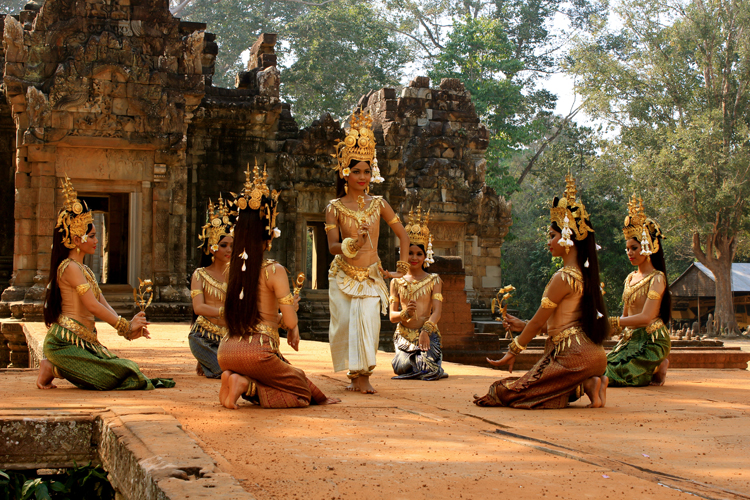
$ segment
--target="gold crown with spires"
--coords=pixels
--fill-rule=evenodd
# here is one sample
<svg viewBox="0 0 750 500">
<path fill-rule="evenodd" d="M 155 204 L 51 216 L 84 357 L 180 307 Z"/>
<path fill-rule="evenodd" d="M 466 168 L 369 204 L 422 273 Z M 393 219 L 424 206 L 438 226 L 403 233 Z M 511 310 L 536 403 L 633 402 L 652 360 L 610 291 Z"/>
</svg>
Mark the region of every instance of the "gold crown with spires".
<svg viewBox="0 0 750 500">
<path fill-rule="evenodd" d="M 409 213 L 409 221 L 405 228 L 409 238 L 410 244 L 425 246 L 426 252 L 425 267 L 434 262 L 432 244 L 432 236 L 429 229 L 428 224 L 430 216 L 430 211 L 423 215 L 421 203 L 417 207 L 415 215 L 413 207 Z"/>
<path fill-rule="evenodd" d="M 244 183 L 243 189 L 239 195 L 231 193 L 235 200 L 228 202 L 238 208 L 238 218 L 240 212 L 245 210 L 258 211 L 260 218 L 268 221 L 266 228 L 268 239 L 280 236 L 280 232 L 276 225 L 276 220 L 278 213 L 278 202 L 280 191 L 270 190 L 266 182 L 268 178 L 267 170 L 265 164 L 262 173 L 261 172 L 256 159 L 255 164 L 252 170 L 252 174 L 248 163 L 245 173 L 246 179 Z"/>
<path fill-rule="evenodd" d="M 626 239 L 634 238 L 641 243 L 641 255 L 650 255 L 659 251 L 660 246 L 659 241 L 659 237 L 663 237 L 660 227 L 657 222 L 647 216 L 644 209 L 642 197 L 637 197 L 633 194 L 628 204 L 628 214 L 624 221 L 623 233 Z"/>
<path fill-rule="evenodd" d="M 566 254 L 574 244 L 570 236 L 575 235 L 576 240 L 580 241 L 586 238 L 589 232 L 595 232 L 589 225 L 589 215 L 582 201 L 576 199 L 577 191 L 575 180 L 569 173 L 566 177 L 566 187 L 564 196 L 560 198 L 555 197 L 550 210 L 551 217 L 551 221 L 557 224 L 561 229 L 562 236 L 558 243 L 565 248 Z"/>
<path fill-rule="evenodd" d="M 65 198 L 63 206 L 58 215 L 56 227 L 63 235 L 62 241 L 66 248 L 73 249 L 77 247 L 74 241 L 74 237 L 80 237 L 85 241 L 88 225 L 93 223 L 93 213 L 90 211 L 85 203 L 77 198 L 77 193 L 67 175 L 62 180 L 62 191 Z"/>
<path fill-rule="evenodd" d="M 375 146 L 376 142 L 372 127 L 373 120 L 369 110 L 366 114 L 361 108 L 352 113 L 349 123 L 350 127 L 345 139 L 335 145 L 336 152 L 333 156 L 337 158 L 337 164 L 333 167 L 342 179 L 349 176 L 349 166 L 352 160 L 368 162 L 372 168 L 372 182 L 378 183 L 383 182 L 377 162 Z"/>
<path fill-rule="evenodd" d="M 223 237 L 232 233 L 232 223 L 230 217 L 237 214 L 231 211 L 220 195 L 217 203 L 212 203 L 210 199 L 208 205 L 206 213 L 206 224 L 202 227 L 202 231 L 198 238 L 203 242 L 198 248 L 203 248 L 204 253 L 207 255 L 218 250 L 218 243 Z"/>
</svg>

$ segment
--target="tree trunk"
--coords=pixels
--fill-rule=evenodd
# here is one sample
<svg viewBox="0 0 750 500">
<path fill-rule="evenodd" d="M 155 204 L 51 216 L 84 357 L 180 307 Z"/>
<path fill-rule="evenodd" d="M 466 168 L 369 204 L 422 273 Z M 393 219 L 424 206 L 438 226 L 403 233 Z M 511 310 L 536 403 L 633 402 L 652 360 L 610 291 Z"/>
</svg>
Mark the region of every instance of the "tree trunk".
<svg viewBox="0 0 750 500">
<path fill-rule="evenodd" d="M 729 237 L 719 232 L 714 232 L 706 236 L 705 253 L 702 247 L 699 233 L 693 234 L 693 250 L 698 260 L 710 270 L 714 276 L 716 293 L 714 317 L 718 324 L 722 326 L 723 334 L 739 334 L 739 328 L 735 316 L 731 284 L 731 269 L 736 247 L 736 241 L 734 237 Z"/>
</svg>

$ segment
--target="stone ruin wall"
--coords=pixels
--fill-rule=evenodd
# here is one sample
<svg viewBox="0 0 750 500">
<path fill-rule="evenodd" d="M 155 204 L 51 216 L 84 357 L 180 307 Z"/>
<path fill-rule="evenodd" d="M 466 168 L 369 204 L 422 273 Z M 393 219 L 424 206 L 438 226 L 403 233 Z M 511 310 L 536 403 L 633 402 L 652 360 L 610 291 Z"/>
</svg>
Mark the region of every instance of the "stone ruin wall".
<svg viewBox="0 0 750 500">
<path fill-rule="evenodd" d="M 211 83 L 218 46 L 203 24 L 181 22 L 169 14 L 167 0 L 48 0 L 39 11 L 27 10 L 5 19 L 3 49 L 5 103 L 0 104 L 0 175 L 9 176 L 16 191 L 13 209 L 14 250 L 0 238 L 0 256 L 13 263 L 12 285 L 3 293 L 0 314 L 31 317 L 40 312 L 55 216 L 62 203 L 59 178 L 69 174 L 79 192 L 127 192 L 139 233 L 131 236 L 130 258 L 137 263 L 129 279 L 131 286 L 135 275 L 155 278 L 157 293 L 151 315 L 178 316 L 189 311 L 187 279 L 198 261 L 197 238 L 208 198 L 240 189 L 247 163 L 267 164 L 272 186 L 283 191 L 279 224 L 282 233 L 271 254 L 293 272 L 304 269 L 307 258 L 307 226 L 316 225 L 317 248 L 327 261 L 318 263 L 318 283 L 324 288 L 326 264 L 329 260 L 321 235 L 324 207 L 335 196 L 334 143 L 344 137 L 341 123 L 326 115 L 300 131 L 288 105 L 279 98 L 280 73 L 276 67 L 275 35 L 263 34 L 253 46 L 247 70 L 238 75 L 236 89 L 216 88 Z M 446 80 L 432 90 L 427 78 L 418 78 L 398 96 L 394 89 L 383 89 L 364 95 L 359 104 L 375 117 L 378 160 L 387 182 L 373 188 L 373 194 L 383 194 L 403 217 L 418 201 L 431 210 L 437 253 L 460 256 L 464 262 L 468 297 L 474 301 L 488 298 L 499 283 L 500 247 L 510 224 L 510 206 L 484 185 L 484 154 L 489 136 L 477 117 L 469 96 L 458 80 Z M 396 238 L 381 238 L 380 249 L 386 267 L 395 268 Z M 15 152 L 15 166 L 6 164 Z"/>
</svg>

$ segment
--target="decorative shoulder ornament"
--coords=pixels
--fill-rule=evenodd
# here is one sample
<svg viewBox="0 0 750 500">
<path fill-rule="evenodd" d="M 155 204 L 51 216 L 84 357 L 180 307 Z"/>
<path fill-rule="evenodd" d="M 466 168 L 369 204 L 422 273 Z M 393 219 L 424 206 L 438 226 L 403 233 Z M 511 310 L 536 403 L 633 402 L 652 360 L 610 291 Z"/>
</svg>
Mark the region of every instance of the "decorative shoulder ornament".
<svg viewBox="0 0 750 500">
<path fill-rule="evenodd" d="M 203 248 L 204 253 L 208 255 L 212 252 L 218 251 L 218 243 L 224 236 L 232 234 L 233 228 L 230 217 L 237 214 L 231 211 L 220 195 L 217 203 L 212 203 L 210 199 L 206 213 L 206 224 L 202 227 L 202 231 L 199 237 L 202 243 L 198 248 Z"/>
<path fill-rule="evenodd" d="M 333 167 L 338 173 L 340 178 L 347 178 L 350 173 L 349 166 L 352 160 L 368 162 L 372 168 L 372 182 L 379 183 L 384 181 L 379 169 L 375 151 L 375 137 L 372 128 L 373 120 L 369 112 L 365 114 L 361 108 L 352 113 L 349 123 L 350 127 L 344 140 L 337 143 L 335 147 L 336 151 L 337 164 Z"/>
<path fill-rule="evenodd" d="M 90 211 L 85 203 L 77 198 L 77 193 L 73 187 L 67 175 L 62 181 L 62 190 L 65 200 L 62 208 L 58 214 L 56 228 L 63 234 L 62 241 L 66 248 L 73 249 L 77 247 L 74 241 L 74 237 L 80 237 L 82 242 L 87 242 L 87 229 L 88 225 L 93 223 L 93 213 Z"/>
<path fill-rule="evenodd" d="M 582 201 L 576 200 L 577 191 L 574 178 L 569 173 L 566 177 L 566 188 L 564 196 L 559 199 L 556 196 L 550 209 L 551 217 L 551 221 L 560 227 L 562 236 L 558 243 L 565 248 L 566 254 L 574 244 L 571 238 L 575 233 L 575 239 L 579 241 L 583 240 L 587 237 L 588 233 L 594 231 L 589 225 L 589 216 Z"/>
<path fill-rule="evenodd" d="M 410 210 L 408 223 L 405 228 L 409 238 L 410 243 L 416 245 L 423 245 L 426 249 L 426 257 L 423 265 L 427 267 L 434 262 L 434 254 L 432 246 L 432 237 L 428 225 L 430 215 L 429 211 L 423 216 L 420 202 L 416 210 L 416 216 L 414 213 L 414 209 Z"/>
<path fill-rule="evenodd" d="M 642 197 L 637 198 L 634 194 L 628 204 L 628 214 L 624 221 L 623 233 L 626 239 L 634 238 L 640 242 L 641 246 L 640 254 L 649 256 L 659 251 L 660 246 L 659 242 L 659 238 L 663 238 L 661 229 L 657 222 L 652 219 L 647 217 L 644 210 Z"/>
</svg>

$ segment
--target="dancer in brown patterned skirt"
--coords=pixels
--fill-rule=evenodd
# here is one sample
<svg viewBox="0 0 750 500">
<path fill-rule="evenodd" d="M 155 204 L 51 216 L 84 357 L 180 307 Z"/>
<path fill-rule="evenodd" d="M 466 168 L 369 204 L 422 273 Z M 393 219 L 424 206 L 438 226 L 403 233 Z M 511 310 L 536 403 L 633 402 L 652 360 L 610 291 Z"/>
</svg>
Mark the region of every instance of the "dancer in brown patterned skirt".
<svg viewBox="0 0 750 500">
<path fill-rule="evenodd" d="M 341 402 L 335 398 L 327 398 L 305 375 L 303 371 L 290 365 L 279 352 L 279 325 L 283 323 L 288 332 L 287 343 L 297 351 L 299 343 L 295 300 L 290 292 L 287 274 L 284 267 L 272 260 L 264 260 L 264 251 L 270 250 L 272 238 L 281 234 L 275 225 L 279 192 L 268 189 L 265 170 L 261 175 L 256 165 L 253 181 L 248 167 L 244 189 L 233 203 L 237 211 L 225 306 L 225 317 L 228 333 L 221 342 L 218 351 L 218 362 L 223 371 L 220 401 L 226 408 L 236 409 L 239 396 L 267 408 L 282 408 L 305 407 L 311 404 L 331 404 Z"/>
<path fill-rule="evenodd" d="M 522 333 L 513 340 L 507 354 L 499 361 L 487 360 L 494 366 L 507 365 L 511 373 L 516 357 L 537 334 L 546 330 L 548 337 L 542 359 L 522 377 L 511 377 L 496 381 L 490 387 L 488 394 L 482 397 L 475 396 L 474 403 L 480 406 L 504 406 L 529 409 L 548 408 L 563 408 L 586 393 L 591 401 L 590 407 L 603 407 L 606 400 L 606 383 L 602 383 L 600 376 L 606 368 L 607 359 L 602 344 L 608 333 L 607 313 L 601 291 L 595 239 L 588 215 L 582 202 L 576 201 L 575 180 L 568 175 L 565 197 L 553 201 L 548 246 L 553 257 L 562 257 L 564 267 L 555 273 L 546 288 L 538 311 L 530 321 L 525 322 L 509 315 L 505 327 Z"/>
</svg>

